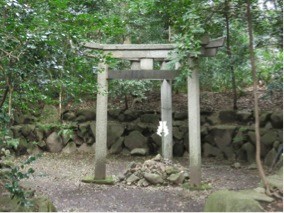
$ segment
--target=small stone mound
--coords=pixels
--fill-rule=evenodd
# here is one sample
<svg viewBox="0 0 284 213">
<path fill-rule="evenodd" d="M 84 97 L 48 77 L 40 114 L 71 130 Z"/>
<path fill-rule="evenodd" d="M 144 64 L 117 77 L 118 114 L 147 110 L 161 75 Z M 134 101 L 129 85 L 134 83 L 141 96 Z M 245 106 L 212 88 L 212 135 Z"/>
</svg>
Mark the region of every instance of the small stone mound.
<svg viewBox="0 0 284 213">
<path fill-rule="evenodd" d="M 159 153 L 158 155 L 151 159 L 147 160 L 143 163 L 139 163 L 131 162 L 128 166 L 124 174 L 119 177 L 119 181 L 128 185 L 134 185 L 144 187 L 151 185 L 179 185 L 183 183 L 189 179 L 189 174 L 187 170 L 182 166 L 178 164 L 174 164 L 169 160 L 163 159 Z"/>
</svg>

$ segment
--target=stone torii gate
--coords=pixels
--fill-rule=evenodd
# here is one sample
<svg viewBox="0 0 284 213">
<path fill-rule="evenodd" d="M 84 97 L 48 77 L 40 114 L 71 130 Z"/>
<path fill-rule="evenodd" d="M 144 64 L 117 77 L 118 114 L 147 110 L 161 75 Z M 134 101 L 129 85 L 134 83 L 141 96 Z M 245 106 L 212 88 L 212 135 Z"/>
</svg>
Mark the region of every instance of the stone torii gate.
<svg viewBox="0 0 284 213">
<path fill-rule="evenodd" d="M 95 159 L 95 180 L 101 180 L 106 178 L 107 133 L 107 116 L 108 94 L 108 80 L 113 79 L 139 79 L 162 80 L 161 91 L 161 117 L 162 121 L 167 121 L 167 125 L 170 133 L 164 139 L 164 144 L 162 144 L 162 154 L 165 159 L 172 159 L 172 153 L 173 139 L 172 130 L 172 90 L 171 81 L 179 74 L 177 70 L 166 70 L 166 64 L 169 59 L 169 53 L 176 47 L 172 44 L 100 44 L 89 42 L 84 44 L 84 47 L 88 49 L 102 50 L 106 54 L 110 53 L 113 58 L 131 60 L 131 70 L 117 71 L 112 71 L 108 69 L 108 65 L 103 62 L 99 64 L 99 70 L 97 78 L 98 87 L 96 113 L 96 136 Z M 199 72 L 197 66 L 197 58 L 193 58 L 189 57 L 190 63 L 192 67 L 192 76 L 187 78 L 188 96 L 188 119 L 189 137 L 190 183 L 198 186 L 201 182 L 201 147 L 200 130 L 199 77 Z M 224 38 L 215 39 L 210 41 L 208 37 L 202 41 L 202 46 L 200 56 L 207 57 L 215 56 L 219 47 L 223 46 Z M 153 70 L 153 60 L 163 61 L 161 70 Z M 96 57 L 96 56 L 88 54 L 89 57 Z"/>
</svg>

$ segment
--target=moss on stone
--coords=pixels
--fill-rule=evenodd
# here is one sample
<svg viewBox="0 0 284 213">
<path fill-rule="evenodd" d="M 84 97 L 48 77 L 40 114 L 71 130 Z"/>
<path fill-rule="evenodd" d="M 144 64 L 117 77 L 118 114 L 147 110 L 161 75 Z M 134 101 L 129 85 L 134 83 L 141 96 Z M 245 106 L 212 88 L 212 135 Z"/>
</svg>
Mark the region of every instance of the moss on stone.
<svg viewBox="0 0 284 213">
<path fill-rule="evenodd" d="M 107 177 L 104 179 L 95 179 L 95 177 L 93 176 L 88 176 L 84 177 L 81 181 L 84 183 L 90 183 L 101 184 L 110 185 L 114 185 L 115 182 L 113 178 L 111 177 Z"/>
<path fill-rule="evenodd" d="M 182 184 L 182 188 L 190 190 L 198 190 L 196 191 L 203 190 L 207 190 L 212 189 L 212 187 L 210 183 L 201 183 L 198 187 L 197 185 L 193 185 L 187 182 L 187 183 Z"/>
</svg>

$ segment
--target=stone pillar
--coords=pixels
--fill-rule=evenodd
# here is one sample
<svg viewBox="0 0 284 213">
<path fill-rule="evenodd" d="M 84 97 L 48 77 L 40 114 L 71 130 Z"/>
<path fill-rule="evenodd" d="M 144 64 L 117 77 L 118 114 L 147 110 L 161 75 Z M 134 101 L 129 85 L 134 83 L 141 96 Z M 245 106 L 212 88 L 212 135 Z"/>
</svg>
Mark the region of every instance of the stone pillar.
<svg viewBox="0 0 284 213">
<path fill-rule="evenodd" d="M 161 87 L 161 117 L 162 121 L 166 121 L 169 132 L 170 133 L 166 136 L 164 136 L 164 139 L 162 145 L 162 155 L 165 159 L 169 159 L 171 160 L 173 156 L 173 143 L 172 124 L 172 86 L 170 81 L 164 80 L 163 81 Z"/>
<path fill-rule="evenodd" d="M 140 62 L 140 68 L 143 70 L 152 70 L 153 68 L 153 59 L 143 58 L 145 59 L 141 59 Z"/>
<path fill-rule="evenodd" d="M 97 82 L 98 86 L 96 106 L 96 134 L 95 157 L 95 179 L 105 179 L 106 175 L 106 166 L 107 144 L 107 122 L 108 88 L 108 84 L 107 80 L 108 66 L 105 64 L 101 63 L 100 65 L 99 63 L 99 69 Z"/>
<path fill-rule="evenodd" d="M 188 90 L 188 116 L 189 138 L 189 158 L 190 164 L 189 168 L 190 172 L 190 183 L 196 185 L 200 185 L 201 181 L 201 147 L 200 124 L 200 102 L 199 79 L 199 75 L 197 65 L 197 59 L 190 58 L 190 63 L 192 74 L 187 78 Z"/>
</svg>

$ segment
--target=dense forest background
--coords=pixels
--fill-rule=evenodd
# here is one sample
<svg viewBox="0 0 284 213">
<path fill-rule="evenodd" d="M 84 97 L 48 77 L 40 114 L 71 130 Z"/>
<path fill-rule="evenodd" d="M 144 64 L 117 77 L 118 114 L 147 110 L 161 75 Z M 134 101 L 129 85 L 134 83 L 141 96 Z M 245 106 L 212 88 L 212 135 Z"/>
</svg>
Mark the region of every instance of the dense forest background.
<svg viewBox="0 0 284 213">
<path fill-rule="evenodd" d="M 174 83 L 174 91 L 186 92 L 185 79 L 189 72 L 186 59 L 189 53 L 198 54 L 202 36 L 207 35 L 213 38 L 226 36 L 226 44 L 214 58 L 201 58 L 201 90 L 219 92 L 232 91 L 234 100 L 246 88 L 252 85 L 252 80 L 249 61 L 248 34 L 248 27 L 246 23 L 246 2 L 238 0 L 125 0 L 78 1 L 73 0 L 0 0 L 0 100 L 1 116 L 7 115 L 12 116 L 15 111 L 37 113 L 46 104 L 54 104 L 63 109 L 70 103 L 79 103 L 88 100 L 96 100 L 96 77 L 94 72 L 101 56 L 99 52 L 95 52 L 98 58 L 87 58 L 81 44 L 86 41 L 121 44 L 126 43 L 175 43 L 177 47 L 178 57 L 172 59 L 173 64 L 178 61 L 181 65 L 181 74 Z M 283 24 L 283 0 L 253 0 L 252 5 L 252 10 L 257 66 L 257 74 L 260 85 L 265 85 L 268 91 L 282 90 Z M 121 97 L 129 95 L 138 96 L 144 96 L 145 92 L 159 88 L 157 82 L 143 81 L 112 81 L 110 85 L 110 93 L 112 97 Z M 120 69 L 127 65 L 125 61 L 111 60 L 111 68 Z"/>
</svg>

